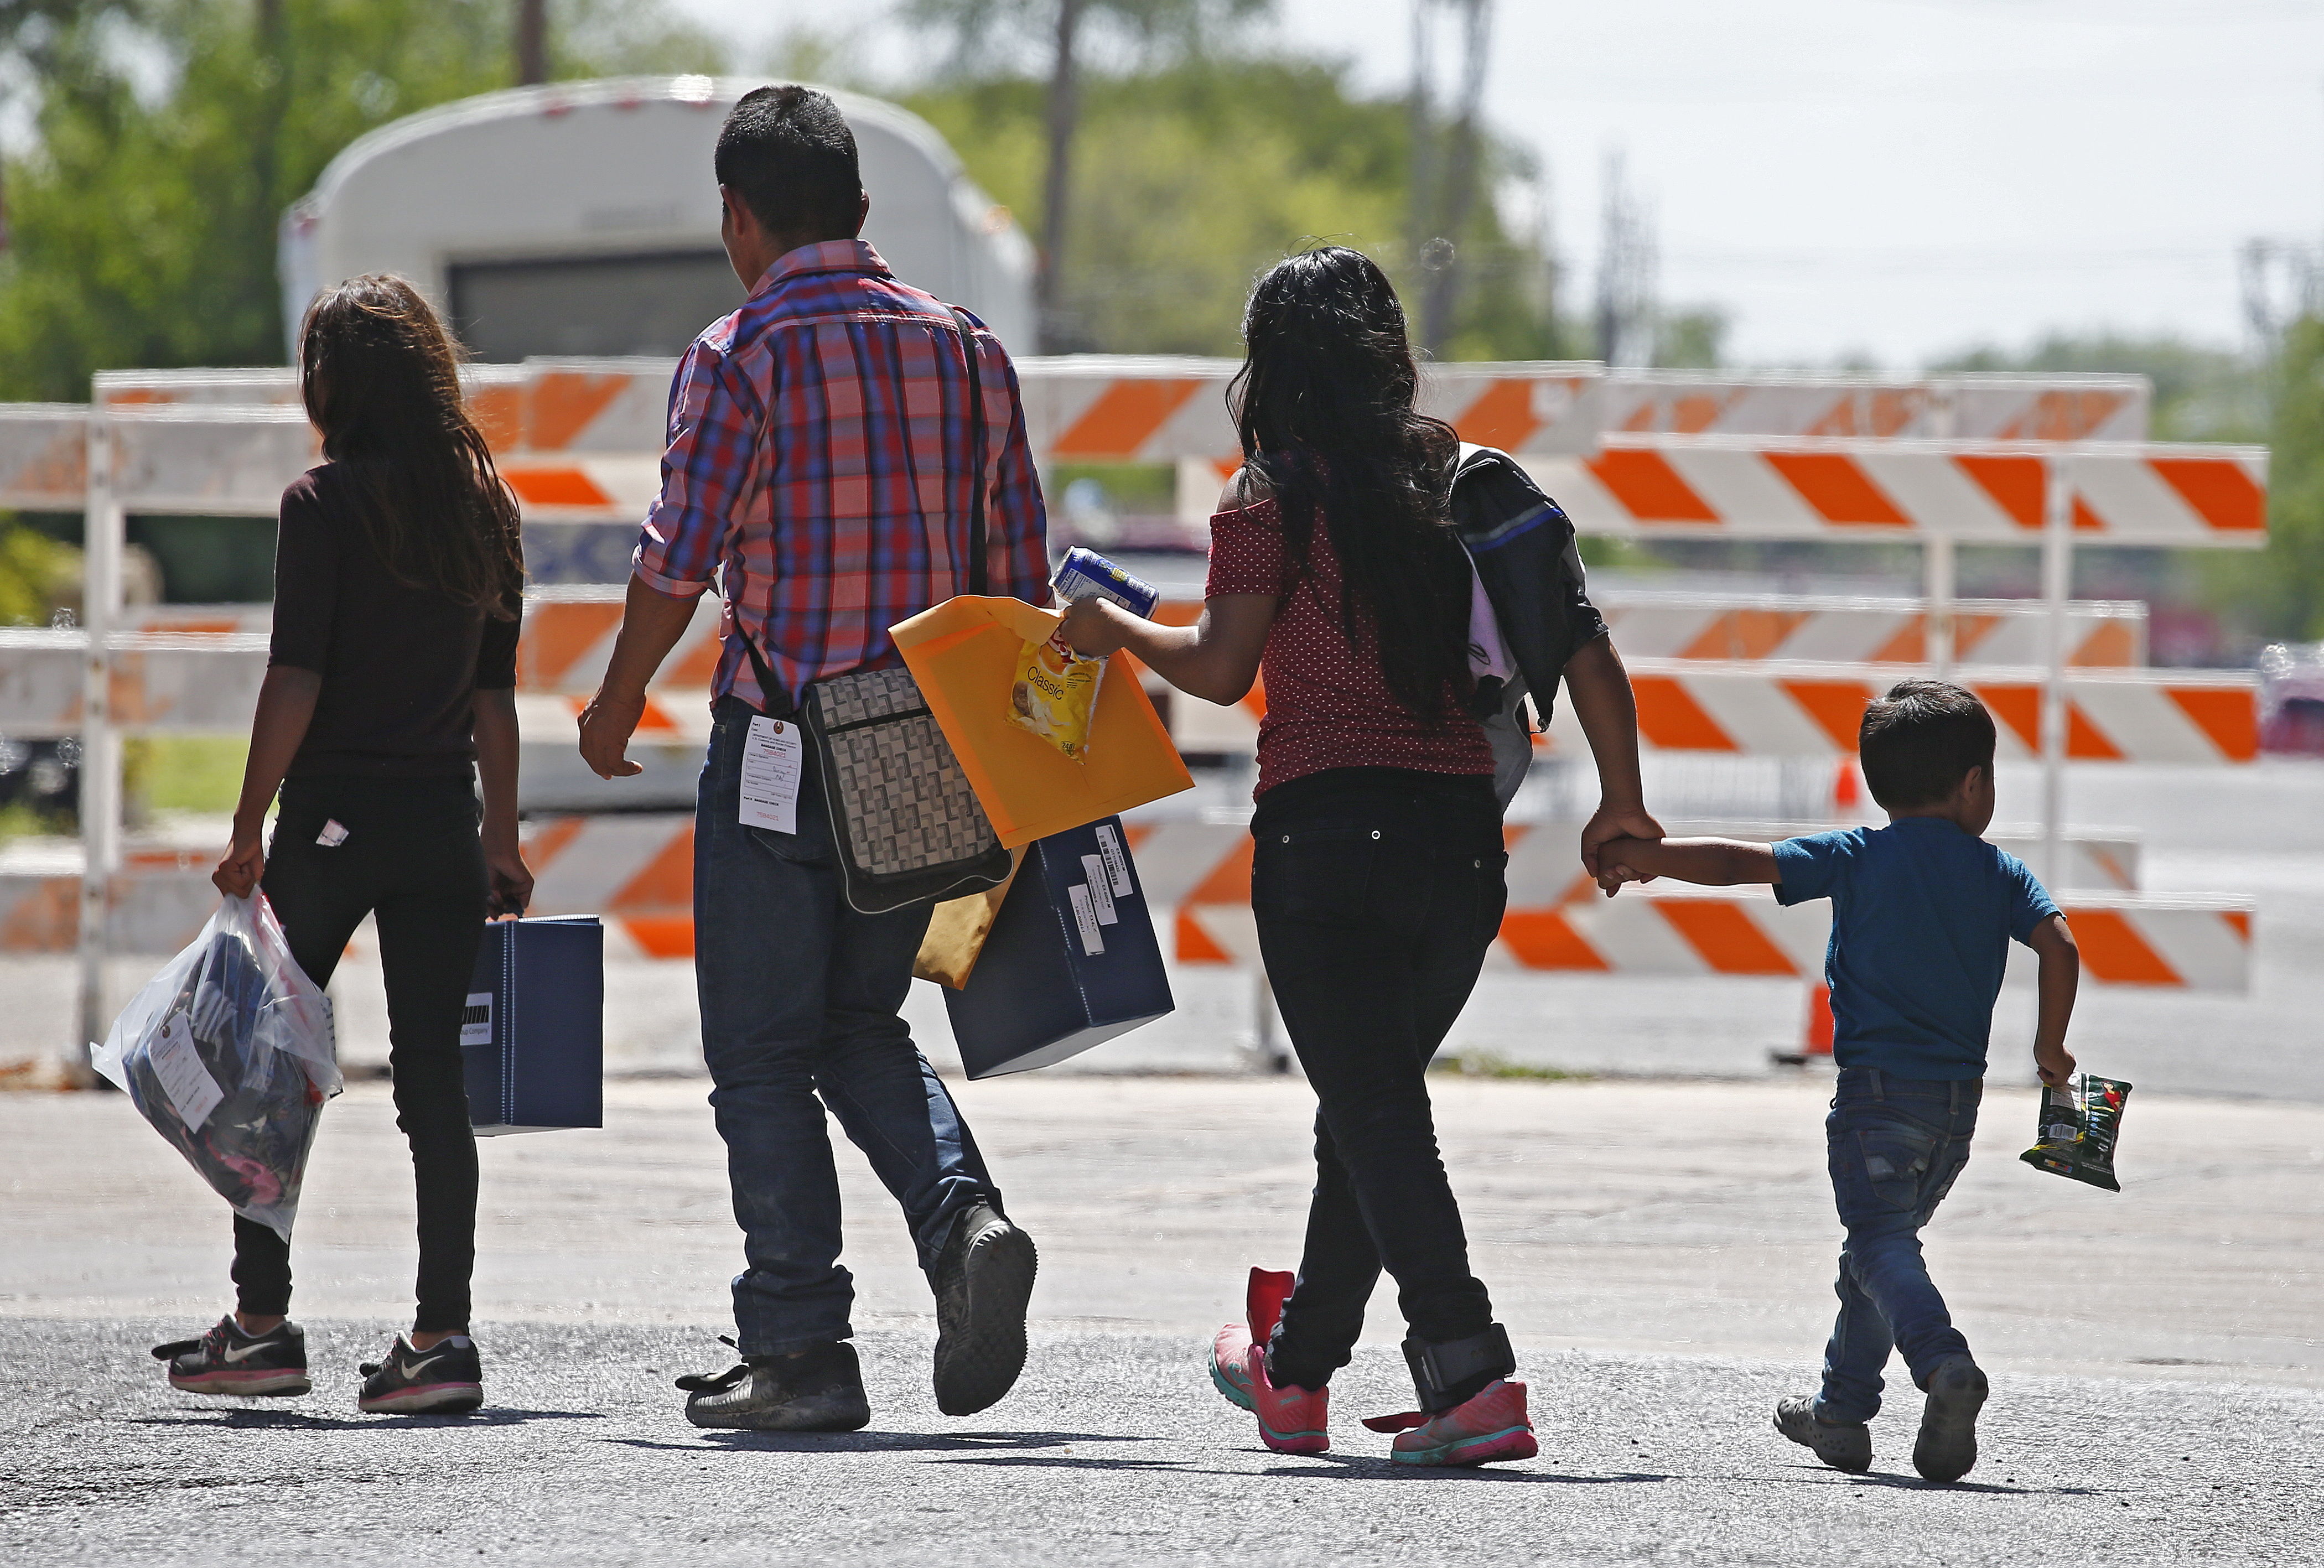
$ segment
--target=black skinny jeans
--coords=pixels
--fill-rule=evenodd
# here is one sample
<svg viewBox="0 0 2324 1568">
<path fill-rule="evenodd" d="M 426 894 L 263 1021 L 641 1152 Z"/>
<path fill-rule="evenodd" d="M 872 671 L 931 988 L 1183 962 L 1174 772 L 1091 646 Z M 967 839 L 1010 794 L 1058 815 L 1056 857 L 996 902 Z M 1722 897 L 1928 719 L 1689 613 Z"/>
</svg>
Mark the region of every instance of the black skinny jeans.
<svg viewBox="0 0 2324 1568">
<path fill-rule="evenodd" d="M 478 1180 L 459 1047 L 460 1019 L 480 943 L 487 893 L 474 786 L 465 779 L 302 779 L 286 780 L 263 884 L 300 967 L 318 986 L 327 983 L 346 944 L 366 914 L 375 915 L 391 1028 L 391 1066 L 398 1122 L 411 1148 L 417 1192 L 419 1259 L 416 1332 L 463 1329 L 468 1324 Z M 235 1217 L 234 1275 L 240 1311 L 255 1315 L 287 1314 L 291 1289 L 289 1247 L 271 1228 Z M 316 839 L 334 819 L 348 831 L 344 843 L 327 847 Z"/>
<path fill-rule="evenodd" d="M 1493 1323 L 1488 1292 L 1471 1271 L 1462 1220 L 1437 1147 L 1425 1070 L 1470 996 L 1507 901 L 1500 815 L 1490 780 L 1388 769 L 1346 769 L 1305 777 L 1269 790 L 1254 813 L 1253 903 L 1263 960 L 1292 1044 L 1317 1097 L 1316 1177 L 1298 1279 L 1273 1346 L 1272 1363 L 1277 1382 L 1320 1388 L 1349 1360 L 1380 1269 L 1394 1277 L 1412 1338 L 1440 1345 L 1487 1332 Z"/>
</svg>

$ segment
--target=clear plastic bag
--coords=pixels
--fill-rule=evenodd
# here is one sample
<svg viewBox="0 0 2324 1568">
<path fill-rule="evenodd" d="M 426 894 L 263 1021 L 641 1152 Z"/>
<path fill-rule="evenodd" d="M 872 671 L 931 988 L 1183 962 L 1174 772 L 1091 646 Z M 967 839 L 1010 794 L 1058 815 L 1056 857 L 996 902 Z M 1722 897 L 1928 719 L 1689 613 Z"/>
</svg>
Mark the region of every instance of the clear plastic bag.
<svg viewBox="0 0 2324 1568">
<path fill-rule="evenodd" d="M 94 1068 L 126 1093 L 138 1110 L 237 1213 L 290 1239 L 305 1167 L 324 1102 L 341 1090 L 329 1001 L 295 963 L 279 922 L 262 894 L 226 899 L 198 937 L 136 994 L 91 1056 Z"/>
</svg>

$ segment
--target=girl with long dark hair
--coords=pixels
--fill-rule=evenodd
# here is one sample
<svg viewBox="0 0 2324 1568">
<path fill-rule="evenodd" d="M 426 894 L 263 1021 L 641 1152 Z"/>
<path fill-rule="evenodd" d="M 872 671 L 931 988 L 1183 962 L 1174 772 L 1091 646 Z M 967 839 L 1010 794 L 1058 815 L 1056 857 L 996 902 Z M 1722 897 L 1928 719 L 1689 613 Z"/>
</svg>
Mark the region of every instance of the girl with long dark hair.
<svg viewBox="0 0 2324 1568">
<path fill-rule="evenodd" d="M 1452 1466 L 1531 1456 L 1536 1450 L 1509 1342 L 1471 1267 L 1460 1214 L 1437 1146 L 1425 1070 L 1470 995 L 1504 912 L 1506 861 L 1492 751 L 1471 705 L 1471 567 L 1448 519 L 1455 433 L 1415 410 L 1418 379 L 1399 302 L 1381 270 L 1357 251 L 1327 246 L 1285 260 L 1257 283 L 1243 325 L 1249 356 L 1230 392 L 1244 458 L 1214 517 L 1204 614 L 1195 627 L 1163 628 L 1092 598 L 1070 609 L 1066 634 L 1086 654 L 1127 648 L 1182 691 L 1218 703 L 1238 701 L 1263 671 L 1268 709 L 1259 732 L 1252 896 L 1263 960 L 1295 1051 L 1318 1098 L 1315 1186 L 1297 1276 L 1252 1269 L 1247 1322 L 1222 1328 L 1213 1347 L 1213 1379 L 1230 1400 L 1256 1412 L 1268 1447 L 1296 1453 L 1328 1448 L 1328 1379 L 1350 1357 L 1380 1270 L 1394 1277 L 1409 1332 L 1404 1344 L 1421 1405 L 1392 1445 L 1398 1462 Z M 1618 660 L 1601 633 L 1567 664 L 1568 694 L 1599 757 L 1605 801 L 1582 837 L 1583 862 L 1594 872 L 1596 846 L 1628 831 L 1661 837 L 1640 804 L 1633 705 Z"/>
<path fill-rule="evenodd" d="M 212 880 L 233 897 L 262 886 L 305 973 L 324 985 L 364 916 L 375 918 L 390 1020 L 393 1100 L 416 1168 L 419 1264 L 414 1329 L 365 1373 L 358 1407 L 377 1413 L 472 1409 L 483 1400 L 478 1354 L 468 1331 L 478 1171 L 458 1047 L 463 1010 L 487 912 L 521 912 L 532 887 L 517 844 L 518 733 L 512 687 L 524 576 L 517 510 L 463 401 L 453 347 L 432 309 L 401 278 L 358 277 L 318 297 L 304 318 L 300 356 L 304 403 L 328 459 L 291 484 L 281 501 L 271 651 L 230 846 Z M 290 1319 L 289 1245 L 271 1229 L 237 1216 L 234 1229 L 237 1307 L 200 1339 L 157 1347 L 173 1387 L 205 1394 L 303 1395 L 309 1388 L 303 1333 Z M 280 796 L 271 853 L 263 840 L 265 816 Z"/>
</svg>

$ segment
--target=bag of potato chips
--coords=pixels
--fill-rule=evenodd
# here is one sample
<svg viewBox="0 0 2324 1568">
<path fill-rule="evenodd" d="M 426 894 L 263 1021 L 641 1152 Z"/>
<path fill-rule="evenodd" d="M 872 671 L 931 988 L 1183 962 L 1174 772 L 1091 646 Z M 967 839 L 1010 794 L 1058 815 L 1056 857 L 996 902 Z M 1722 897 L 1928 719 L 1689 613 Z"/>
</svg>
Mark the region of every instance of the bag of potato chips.
<svg viewBox="0 0 2324 1568">
<path fill-rule="evenodd" d="M 1079 762 L 1084 758 L 1106 659 L 1102 657 L 1088 658 L 1073 651 L 1060 631 L 1041 642 L 1025 641 L 1019 654 L 1010 691 L 1010 722 L 1048 742 L 1065 755 Z"/>
<path fill-rule="evenodd" d="M 2043 1090 L 2036 1145 L 2021 1155 L 2021 1160 L 2040 1168 L 2111 1191 L 2121 1191 L 2112 1163 L 2116 1137 L 2130 1084 L 2081 1073 L 2063 1085 Z"/>
</svg>

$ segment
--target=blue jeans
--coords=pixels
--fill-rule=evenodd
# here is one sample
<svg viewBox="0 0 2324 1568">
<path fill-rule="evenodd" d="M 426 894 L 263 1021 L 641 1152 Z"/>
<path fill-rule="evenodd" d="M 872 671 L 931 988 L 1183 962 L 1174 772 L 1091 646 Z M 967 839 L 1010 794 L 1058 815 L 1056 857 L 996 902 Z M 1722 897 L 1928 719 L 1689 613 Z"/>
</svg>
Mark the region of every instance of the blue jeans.
<svg viewBox="0 0 2324 1568">
<path fill-rule="evenodd" d="M 1868 1422 L 1880 1409 L 1884 1369 L 1892 1347 L 1901 1352 L 1918 1387 L 1939 1362 L 1969 1350 L 1926 1269 L 1919 1236 L 1967 1162 L 1981 1096 L 1981 1081 L 1906 1080 L 1883 1075 L 1876 1069 L 1842 1069 L 1827 1122 L 1828 1157 L 1838 1211 L 1846 1232 L 1835 1288 L 1840 1305 L 1825 1358 L 1818 1415 L 1830 1422 Z"/>
<path fill-rule="evenodd" d="M 840 1198 L 825 1111 L 828 1109 L 904 1211 L 922 1268 L 933 1270 L 958 1213 L 979 1201 L 1001 1204 L 965 1122 L 899 1015 L 929 917 L 928 905 L 869 917 L 846 905 L 815 759 L 810 751 L 794 835 L 738 823 L 742 753 L 753 710 L 737 698 L 721 697 L 698 790 L 695 847 L 696 962 L 705 1054 L 718 1130 L 727 1146 L 733 1212 L 745 1235 L 746 1271 L 732 1282 L 740 1351 L 745 1358 L 774 1354 L 851 1337 L 852 1276 L 836 1262 L 843 1244 Z"/>
</svg>

